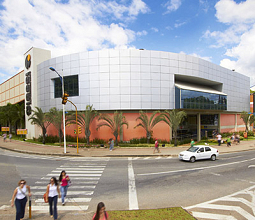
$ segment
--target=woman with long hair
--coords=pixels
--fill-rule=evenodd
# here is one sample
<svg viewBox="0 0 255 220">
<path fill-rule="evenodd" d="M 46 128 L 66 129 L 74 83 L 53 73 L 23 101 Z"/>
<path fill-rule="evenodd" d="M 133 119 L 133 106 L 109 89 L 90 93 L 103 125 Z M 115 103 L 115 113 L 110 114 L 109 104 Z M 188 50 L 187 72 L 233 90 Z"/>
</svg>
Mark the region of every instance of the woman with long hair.
<svg viewBox="0 0 255 220">
<path fill-rule="evenodd" d="M 109 220 L 109 218 L 108 213 L 104 210 L 106 209 L 104 204 L 105 203 L 102 202 L 98 203 L 96 212 L 93 217 L 92 220 Z"/>
<path fill-rule="evenodd" d="M 61 185 L 60 189 L 61 193 L 62 205 L 65 205 L 65 198 L 67 194 L 68 186 L 68 182 L 70 179 L 68 175 L 65 174 L 67 173 L 63 170 L 60 175 L 59 177 L 59 181 Z"/>
<path fill-rule="evenodd" d="M 53 176 L 50 180 L 50 182 L 47 186 L 46 197 L 46 202 L 50 203 L 49 204 L 49 208 L 50 216 L 55 218 L 53 219 L 56 220 L 58 216 L 57 212 L 57 208 L 58 196 L 60 197 L 60 192 L 58 182 L 56 178 L 54 177 Z M 52 206 L 53 204 L 54 208 L 52 210 Z"/>
<path fill-rule="evenodd" d="M 20 220 L 24 218 L 25 213 L 25 209 L 27 201 L 26 191 L 27 192 L 28 190 L 28 196 L 30 197 L 31 195 L 30 186 L 26 185 L 26 181 L 22 179 L 18 182 L 18 186 L 14 191 L 11 202 L 11 205 L 13 208 L 14 204 L 14 200 L 15 198 L 16 216 L 16 220 Z"/>
</svg>

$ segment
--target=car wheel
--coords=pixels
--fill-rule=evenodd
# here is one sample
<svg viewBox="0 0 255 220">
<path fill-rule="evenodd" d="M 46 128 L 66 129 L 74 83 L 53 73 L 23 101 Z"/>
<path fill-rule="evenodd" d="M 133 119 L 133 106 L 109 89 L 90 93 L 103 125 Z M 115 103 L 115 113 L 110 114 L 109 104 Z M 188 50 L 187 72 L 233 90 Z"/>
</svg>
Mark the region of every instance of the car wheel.
<svg viewBox="0 0 255 220">
<path fill-rule="evenodd" d="M 191 157 L 190 160 L 190 162 L 194 163 L 196 161 L 195 157 Z"/>
<path fill-rule="evenodd" d="M 216 155 L 212 155 L 211 158 L 212 161 L 215 161 L 216 159 Z"/>
</svg>

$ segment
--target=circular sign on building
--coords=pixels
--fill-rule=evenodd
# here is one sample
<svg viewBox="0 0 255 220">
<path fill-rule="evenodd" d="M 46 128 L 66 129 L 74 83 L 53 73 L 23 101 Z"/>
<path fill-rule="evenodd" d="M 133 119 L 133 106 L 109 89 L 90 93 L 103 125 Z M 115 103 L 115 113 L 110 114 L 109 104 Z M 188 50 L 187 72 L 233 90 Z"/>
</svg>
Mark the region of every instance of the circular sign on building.
<svg viewBox="0 0 255 220">
<path fill-rule="evenodd" d="M 29 53 L 26 57 L 25 61 L 25 65 L 26 69 L 29 69 L 31 65 L 31 56 Z"/>
</svg>

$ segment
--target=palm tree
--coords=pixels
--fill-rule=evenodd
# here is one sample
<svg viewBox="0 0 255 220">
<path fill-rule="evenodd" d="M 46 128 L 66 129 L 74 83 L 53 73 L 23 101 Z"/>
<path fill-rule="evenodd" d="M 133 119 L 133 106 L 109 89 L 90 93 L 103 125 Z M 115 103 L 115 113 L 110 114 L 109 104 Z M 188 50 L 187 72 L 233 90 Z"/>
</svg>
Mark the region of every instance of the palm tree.
<svg viewBox="0 0 255 220">
<path fill-rule="evenodd" d="M 161 112 L 161 116 L 163 116 L 162 121 L 163 121 L 169 125 L 172 129 L 174 138 L 175 138 L 174 146 L 177 146 L 177 132 L 178 126 L 182 123 L 184 119 L 187 115 L 185 111 L 179 111 L 175 109 L 171 111 L 167 110 L 165 110 L 162 114 Z"/>
<path fill-rule="evenodd" d="M 14 107 L 15 114 L 12 120 L 13 123 L 17 123 L 17 127 L 21 129 L 22 128 L 24 128 L 25 120 L 25 107 L 24 102 L 21 104 L 15 104 Z"/>
<path fill-rule="evenodd" d="M 93 108 L 93 105 L 87 105 L 85 111 L 78 112 L 77 117 L 77 121 L 79 126 L 84 128 L 85 132 L 85 136 L 88 144 L 90 143 L 90 134 L 91 136 L 90 126 L 93 120 L 98 116 L 98 112 Z M 74 124 L 76 123 L 75 114 L 76 113 L 72 113 L 68 118 L 67 120 L 67 124 Z"/>
<path fill-rule="evenodd" d="M 33 114 L 32 115 L 28 120 L 31 120 L 31 124 L 36 125 L 38 125 L 42 130 L 43 140 L 43 144 L 45 144 L 45 140 L 47 129 L 51 122 L 49 121 L 48 121 L 46 113 L 43 113 L 42 109 L 38 107 L 34 107 L 36 108 L 36 110 L 32 110 Z"/>
<path fill-rule="evenodd" d="M 255 120 L 254 115 L 247 113 L 249 112 L 243 111 L 241 114 L 240 118 L 242 119 L 244 123 L 246 128 L 246 132 L 248 132 L 249 128 L 249 124 L 250 126 L 253 122 L 254 123 Z"/>
<path fill-rule="evenodd" d="M 116 145 L 118 145 L 118 138 L 119 134 L 122 134 L 123 130 L 123 126 L 126 125 L 128 129 L 128 123 L 126 120 L 125 116 L 122 115 L 122 112 L 120 112 L 116 111 L 113 116 L 111 116 L 108 114 L 100 114 L 98 121 L 102 121 L 97 125 L 97 131 L 100 127 L 105 126 L 106 126 L 110 128 L 115 138 Z"/>
<path fill-rule="evenodd" d="M 161 115 L 159 115 L 155 117 L 156 114 L 160 112 L 158 111 L 154 111 L 150 118 L 148 116 L 145 112 L 141 111 L 139 111 L 140 116 L 136 118 L 136 121 L 140 120 L 139 124 L 138 124 L 133 128 L 142 127 L 146 131 L 147 143 L 148 144 L 150 143 L 150 139 L 152 135 L 152 131 L 154 126 L 159 122 L 162 121 Z"/>
<path fill-rule="evenodd" d="M 59 138 L 59 143 L 61 143 L 61 140 L 63 135 L 62 128 L 63 116 L 63 112 L 61 110 L 57 110 L 56 107 L 54 107 L 50 109 L 48 113 L 46 113 L 47 120 L 54 125 L 54 127 L 58 130 Z"/>
</svg>

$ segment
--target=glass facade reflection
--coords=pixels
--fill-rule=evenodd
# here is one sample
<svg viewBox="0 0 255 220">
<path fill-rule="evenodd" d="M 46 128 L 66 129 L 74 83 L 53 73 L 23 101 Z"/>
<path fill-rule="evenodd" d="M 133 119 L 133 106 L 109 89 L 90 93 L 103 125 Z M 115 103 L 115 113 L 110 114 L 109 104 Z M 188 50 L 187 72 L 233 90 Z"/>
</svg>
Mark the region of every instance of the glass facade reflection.
<svg viewBox="0 0 255 220">
<path fill-rule="evenodd" d="M 64 79 L 64 91 L 68 93 L 69 96 L 79 96 L 79 88 L 78 79 L 78 75 L 73 75 L 75 76 L 65 76 Z M 62 97 L 62 86 L 60 78 L 56 78 L 55 80 L 54 78 L 54 96 L 55 98 L 59 98 Z"/>
<path fill-rule="evenodd" d="M 225 95 L 216 94 L 197 91 L 188 90 L 182 89 L 175 87 L 175 108 L 178 109 L 197 109 L 218 110 L 227 110 L 227 96 Z"/>
</svg>

